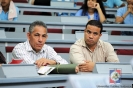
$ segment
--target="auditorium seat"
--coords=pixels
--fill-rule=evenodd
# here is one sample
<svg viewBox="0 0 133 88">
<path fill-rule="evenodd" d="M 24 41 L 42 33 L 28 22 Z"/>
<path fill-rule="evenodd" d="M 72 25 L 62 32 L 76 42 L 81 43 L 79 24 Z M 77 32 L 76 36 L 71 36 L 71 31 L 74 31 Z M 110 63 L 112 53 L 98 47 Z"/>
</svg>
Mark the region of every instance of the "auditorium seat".
<svg viewBox="0 0 133 88">
<path fill-rule="evenodd" d="M 54 50 L 64 59 L 69 63 L 70 63 L 69 56 L 69 52 L 70 48 L 69 47 L 65 48 L 67 47 L 54 47 Z"/>
<path fill-rule="evenodd" d="M 117 50 L 117 55 L 133 55 L 133 50 L 120 49 Z"/>
<path fill-rule="evenodd" d="M 112 30 L 111 35 L 121 35 L 121 32 L 119 31 L 113 31 Z"/>
<path fill-rule="evenodd" d="M 62 30 L 63 29 L 60 29 L 48 28 L 48 33 L 63 33 Z"/>
<path fill-rule="evenodd" d="M 48 16 L 52 16 L 51 12 L 38 12 L 28 11 L 24 11 L 24 13 L 22 14 L 27 15 L 41 15 Z"/>
<path fill-rule="evenodd" d="M 58 53 L 69 53 L 70 48 L 58 47 L 54 47 L 54 50 Z"/>
<path fill-rule="evenodd" d="M 78 6 L 82 6 L 83 4 L 83 2 L 76 2 L 74 3 Z"/>
<path fill-rule="evenodd" d="M 8 46 L 4 47 L 6 48 L 6 53 L 11 53 L 14 47 L 15 46 Z"/>
<path fill-rule="evenodd" d="M 12 58 L 11 54 L 14 47 L 15 46 L 6 46 L 5 49 L 6 53 L 7 63 L 11 62 Z"/>
<path fill-rule="evenodd" d="M 70 33 L 75 34 L 76 31 L 85 31 L 83 30 L 72 29 L 72 32 Z"/>
<path fill-rule="evenodd" d="M 117 51 L 117 55 L 133 55 L 133 50 L 123 49 L 117 49 L 116 53 Z M 113 31 L 112 30 L 111 35 L 121 35 L 121 31 Z"/>
<path fill-rule="evenodd" d="M 28 3 L 28 1 L 26 0 L 13 0 L 13 2 L 18 3 Z"/>
</svg>

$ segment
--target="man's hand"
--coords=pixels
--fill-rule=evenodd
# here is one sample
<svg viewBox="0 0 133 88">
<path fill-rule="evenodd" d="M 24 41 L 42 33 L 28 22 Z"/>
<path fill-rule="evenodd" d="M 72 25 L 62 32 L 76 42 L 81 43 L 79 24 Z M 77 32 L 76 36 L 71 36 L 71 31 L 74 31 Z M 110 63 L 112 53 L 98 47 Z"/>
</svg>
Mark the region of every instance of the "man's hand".
<svg viewBox="0 0 133 88">
<path fill-rule="evenodd" d="M 36 60 L 35 64 L 39 67 L 44 66 L 50 64 L 48 65 L 52 65 L 56 64 L 56 61 L 48 59 L 42 58 L 38 60 Z"/>
<path fill-rule="evenodd" d="M 85 61 L 85 63 L 79 65 L 79 70 L 82 72 L 89 72 L 93 71 L 93 70 L 95 63 L 90 61 Z"/>
<path fill-rule="evenodd" d="M 79 68 L 80 67 L 76 66 L 75 71 L 77 74 L 79 72 Z"/>
</svg>

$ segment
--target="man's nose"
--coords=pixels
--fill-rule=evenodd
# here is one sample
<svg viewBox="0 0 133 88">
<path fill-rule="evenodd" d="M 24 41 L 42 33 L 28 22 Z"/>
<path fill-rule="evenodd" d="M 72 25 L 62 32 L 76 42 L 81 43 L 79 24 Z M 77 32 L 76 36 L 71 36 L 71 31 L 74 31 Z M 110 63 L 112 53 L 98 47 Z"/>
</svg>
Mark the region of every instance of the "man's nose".
<svg viewBox="0 0 133 88">
<path fill-rule="evenodd" d="M 93 33 L 90 33 L 89 35 L 89 39 L 90 37 L 92 40 L 93 36 Z"/>
<path fill-rule="evenodd" d="M 40 36 L 38 40 L 40 42 L 42 42 L 43 38 Z"/>
</svg>

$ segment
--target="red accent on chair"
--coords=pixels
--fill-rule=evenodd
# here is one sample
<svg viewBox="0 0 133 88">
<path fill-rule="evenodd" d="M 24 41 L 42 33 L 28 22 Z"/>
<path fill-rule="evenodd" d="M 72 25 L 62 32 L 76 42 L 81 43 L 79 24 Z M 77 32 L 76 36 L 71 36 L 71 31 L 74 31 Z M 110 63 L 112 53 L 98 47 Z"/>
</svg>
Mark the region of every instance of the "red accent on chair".
<svg viewBox="0 0 133 88">
<path fill-rule="evenodd" d="M 112 30 L 111 35 L 121 35 L 121 32 L 119 31 L 113 31 Z"/>
<path fill-rule="evenodd" d="M 54 50 L 58 53 L 69 53 L 70 48 L 58 47 L 54 47 Z"/>
<path fill-rule="evenodd" d="M 28 3 L 28 1 L 26 0 L 13 0 L 13 2 L 20 3 Z"/>
<path fill-rule="evenodd" d="M 63 33 L 62 30 L 63 29 L 56 29 L 48 28 L 48 33 Z"/>
<path fill-rule="evenodd" d="M 117 55 L 133 55 L 133 50 L 120 49 L 117 50 Z"/>
<path fill-rule="evenodd" d="M 11 53 L 14 47 L 15 46 L 8 46 L 4 47 L 6 48 L 6 53 Z"/>
<path fill-rule="evenodd" d="M 83 2 L 76 2 L 75 4 L 78 6 L 82 6 L 83 4 Z"/>
</svg>

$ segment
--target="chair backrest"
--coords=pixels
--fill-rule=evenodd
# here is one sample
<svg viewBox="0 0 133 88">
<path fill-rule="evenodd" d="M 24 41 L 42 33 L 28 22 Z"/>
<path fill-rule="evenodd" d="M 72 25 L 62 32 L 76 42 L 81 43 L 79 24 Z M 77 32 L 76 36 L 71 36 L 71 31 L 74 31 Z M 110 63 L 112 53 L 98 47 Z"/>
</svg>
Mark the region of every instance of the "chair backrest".
<svg viewBox="0 0 133 88">
<path fill-rule="evenodd" d="M 119 31 L 113 31 L 112 30 L 111 35 L 121 35 L 121 32 Z"/>
<path fill-rule="evenodd" d="M 62 29 L 56 29 L 48 28 L 48 33 L 63 33 Z"/>
<path fill-rule="evenodd" d="M 6 49 L 6 53 L 11 53 L 14 47 L 15 46 L 6 46 L 5 49 Z"/>
<path fill-rule="evenodd" d="M 54 47 L 54 50 L 63 58 L 69 63 L 70 63 L 69 56 L 69 52 L 70 48 L 62 47 Z"/>
<path fill-rule="evenodd" d="M 13 0 L 13 2 L 22 3 L 28 3 L 28 1 L 26 0 Z"/>
<path fill-rule="evenodd" d="M 133 55 L 133 50 L 120 49 L 117 50 L 117 55 Z"/>
<path fill-rule="evenodd" d="M 54 50 L 58 53 L 69 53 L 70 48 L 58 47 L 54 47 Z"/>
</svg>

